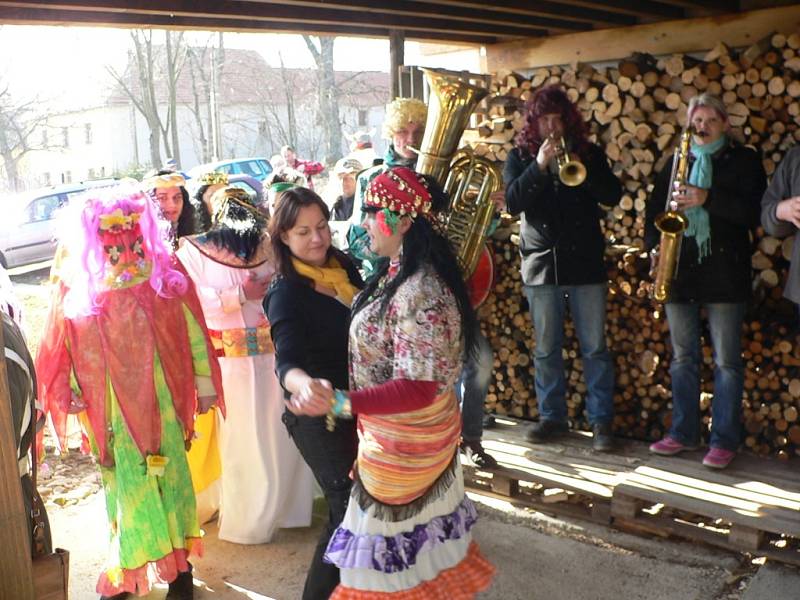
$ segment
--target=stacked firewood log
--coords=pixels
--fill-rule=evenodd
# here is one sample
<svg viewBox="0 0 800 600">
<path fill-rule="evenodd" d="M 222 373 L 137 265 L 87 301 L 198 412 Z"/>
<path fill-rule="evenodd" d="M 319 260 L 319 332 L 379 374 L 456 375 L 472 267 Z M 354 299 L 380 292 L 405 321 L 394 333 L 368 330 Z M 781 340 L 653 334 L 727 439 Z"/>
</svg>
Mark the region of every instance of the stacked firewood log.
<svg viewBox="0 0 800 600">
<path fill-rule="evenodd" d="M 662 306 L 650 300 L 649 260 L 643 252 L 644 206 L 656 175 L 670 156 L 685 123 L 689 99 L 704 91 L 720 96 L 729 108 L 734 137 L 760 151 L 767 174 L 771 176 L 786 150 L 800 141 L 800 33 L 772 35 L 747 48 L 736 51 L 720 43 L 704 56 L 676 55 L 658 58 L 638 53 L 614 66 L 569 65 L 537 69 L 527 75 L 506 72 L 494 75 L 492 94 L 482 114 L 473 115 L 473 128 L 464 135 L 477 154 L 498 162 L 505 160 L 523 123 L 523 104 L 539 87 L 556 82 L 564 86 L 589 123 L 593 141 L 601 145 L 623 185 L 623 200 L 609 210 L 602 224 L 608 244 L 609 283 L 608 338 L 616 362 L 616 429 L 619 434 L 649 441 L 660 437 L 669 428 L 671 413 L 669 332 Z M 759 454 L 775 454 L 784 459 L 800 452 L 800 342 L 796 335 L 795 307 L 781 297 L 793 241 L 773 239 L 759 230 L 753 243 L 753 302 L 746 321 L 743 342 L 746 365 L 744 420 L 746 446 Z M 494 373 L 486 403 L 487 411 L 534 419 L 538 414 L 533 381 L 533 335 L 519 272 L 518 223 L 508 219 L 493 238 L 497 275 L 495 288 L 480 312 L 483 327 L 495 350 Z M 578 427 L 589 427 L 584 413 L 586 392 L 578 345 L 572 326 L 568 322 L 563 353 L 570 383 L 567 400 L 570 416 Z M 705 334 L 702 406 L 705 423 L 709 423 L 713 384 L 713 361 L 709 338 Z"/>
</svg>

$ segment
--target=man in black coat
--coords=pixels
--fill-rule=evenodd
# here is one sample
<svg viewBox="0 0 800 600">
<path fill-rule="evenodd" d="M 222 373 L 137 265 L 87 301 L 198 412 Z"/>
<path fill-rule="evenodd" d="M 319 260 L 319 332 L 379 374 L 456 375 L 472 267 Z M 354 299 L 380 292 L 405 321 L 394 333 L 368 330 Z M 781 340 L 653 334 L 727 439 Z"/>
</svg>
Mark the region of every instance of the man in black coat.
<svg viewBox="0 0 800 600">
<path fill-rule="evenodd" d="M 601 207 L 617 204 L 621 195 L 621 187 L 601 149 L 588 141 L 585 122 L 560 86 L 548 86 L 538 91 L 526 105 L 526 124 L 517 139 L 517 147 L 509 154 L 504 170 L 506 209 L 513 215 L 521 214 L 520 249 L 522 257 L 522 277 L 537 340 L 534 355 L 536 392 L 541 420 L 528 430 L 527 437 L 532 443 L 543 442 L 567 431 L 566 383 L 562 352 L 565 311 L 568 304 L 580 344 L 587 390 L 586 406 L 594 437 L 594 449 L 604 451 L 612 449 L 612 437 L 614 372 L 605 337 L 607 274 L 604 259 L 605 242 L 599 223 L 604 211 Z M 571 159 L 578 159 L 586 168 L 586 179 L 576 185 L 566 185 L 559 176 L 560 141 L 562 137 Z"/>
<path fill-rule="evenodd" d="M 714 468 L 725 468 L 734 457 L 740 443 L 744 369 L 741 354 L 741 330 L 747 302 L 751 292 L 752 231 L 759 225 L 760 201 L 766 185 L 766 178 L 758 153 L 736 143 L 727 136 L 729 125 L 725 105 L 713 95 L 702 94 L 689 101 L 688 119 L 693 132 L 689 158 L 688 181 L 670 186 L 671 162 L 661 171 L 647 206 L 645 240 L 647 248 L 657 251 L 659 235 L 653 220 L 669 202 L 672 209 L 682 211 L 690 223 L 683 235 L 677 270 L 665 308 L 669 325 L 673 356 L 671 367 L 673 406 L 672 426 L 664 439 L 651 445 L 650 450 L 659 455 L 673 455 L 698 446 L 701 437 L 700 398 L 701 331 L 700 326 L 701 308 L 705 309 L 713 345 L 715 366 L 710 448 L 703 460 L 704 465 Z"/>
</svg>

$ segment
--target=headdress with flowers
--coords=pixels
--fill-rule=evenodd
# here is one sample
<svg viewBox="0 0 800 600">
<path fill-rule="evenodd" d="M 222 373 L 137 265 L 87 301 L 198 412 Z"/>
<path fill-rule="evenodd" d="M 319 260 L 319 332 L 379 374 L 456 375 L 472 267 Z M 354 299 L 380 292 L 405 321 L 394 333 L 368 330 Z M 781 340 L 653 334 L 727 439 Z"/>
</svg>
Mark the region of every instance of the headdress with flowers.
<svg viewBox="0 0 800 600">
<path fill-rule="evenodd" d="M 221 225 L 237 230 L 244 230 L 256 227 L 263 227 L 266 223 L 266 219 L 253 202 L 249 194 L 244 190 L 237 187 L 229 186 L 216 190 L 211 199 L 211 204 L 214 209 L 213 226 Z M 230 211 L 231 204 L 245 209 L 245 212 L 239 212 L 240 218 L 233 218 Z"/>
<path fill-rule="evenodd" d="M 377 209 L 376 219 L 382 232 L 386 235 L 391 235 L 396 232 L 397 224 L 402 216 L 408 216 L 413 219 L 420 215 L 427 218 L 431 218 L 431 209 L 432 205 L 431 196 L 427 183 L 421 175 L 406 167 L 397 167 L 386 171 L 371 181 L 365 193 L 364 205 L 366 209 Z"/>
<path fill-rule="evenodd" d="M 97 314 L 102 308 L 102 292 L 148 282 L 155 292 L 162 297 L 173 297 L 184 293 L 187 285 L 185 275 L 174 269 L 168 245 L 168 224 L 156 216 L 153 205 L 142 192 L 132 187 L 117 186 L 107 189 L 88 192 L 82 199 L 71 203 L 60 223 L 61 237 L 66 253 L 74 263 L 70 279 L 70 289 L 65 300 L 65 312 L 68 316 Z"/>
<path fill-rule="evenodd" d="M 175 187 L 186 187 L 186 181 L 182 175 L 175 173 L 168 173 L 161 175 L 155 175 L 147 177 L 143 180 L 143 185 L 144 189 L 153 190 L 170 188 Z"/>
</svg>

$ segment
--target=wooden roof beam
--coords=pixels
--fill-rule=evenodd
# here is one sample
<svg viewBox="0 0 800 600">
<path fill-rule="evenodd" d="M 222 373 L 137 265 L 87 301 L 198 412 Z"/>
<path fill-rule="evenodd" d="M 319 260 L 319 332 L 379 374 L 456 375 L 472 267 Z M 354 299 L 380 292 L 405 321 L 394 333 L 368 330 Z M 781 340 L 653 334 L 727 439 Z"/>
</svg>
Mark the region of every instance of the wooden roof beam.
<svg viewBox="0 0 800 600">
<path fill-rule="evenodd" d="M 738 0 L 704 0 L 701 2 L 690 0 L 657 0 L 662 3 L 691 10 L 698 9 L 715 12 L 726 13 L 738 12 L 741 8 L 741 2 Z"/>
<path fill-rule="evenodd" d="M 310 11 L 307 7 L 284 4 L 273 4 L 262 2 L 219 2 L 211 0 L 174 0 L 166 6 L 161 0 L 139 0 L 128 2 L 121 0 L 102 0 L 66 2 L 62 0 L 46 0 L 37 2 L 0 2 L 0 6 L 79 11 L 169 16 L 193 18 L 236 19 L 253 19 L 293 23 L 299 28 L 332 25 L 351 27 L 398 29 L 410 32 L 454 33 L 479 36 L 494 35 L 511 38 L 538 37 L 548 35 L 547 28 L 518 23 L 511 25 L 501 25 L 484 22 L 480 20 L 470 21 L 441 16 L 422 18 L 404 15 L 370 12 L 368 19 L 353 19 L 353 12 L 327 8 L 316 8 Z M 576 24 L 570 24 L 572 31 L 589 28 Z"/>
<path fill-rule="evenodd" d="M 129 28 L 150 27 L 180 29 L 218 30 L 246 32 L 303 33 L 309 34 L 388 38 L 391 30 L 380 27 L 362 27 L 333 24 L 304 24 L 256 19 L 228 19 L 174 16 L 155 14 L 141 14 L 117 12 L 107 12 L 11 7 L 0 4 L 0 22 L 8 24 L 45 25 L 71 25 L 104 26 Z M 434 42 L 441 41 L 472 45 L 491 45 L 509 38 L 489 35 L 471 35 L 454 31 L 407 31 L 406 39 Z"/>
<path fill-rule="evenodd" d="M 519 2 L 519 6 L 511 10 L 497 10 L 493 4 L 487 6 L 487 2 L 472 0 L 348 0 L 299 0 L 291 4 L 299 6 L 336 8 L 340 10 L 377 12 L 412 15 L 418 17 L 426 16 L 453 17 L 463 20 L 471 20 L 489 23 L 516 25 L 523 23 L 552 30 L 579 30 L 587 28 L 574 25 L 577 23 L 590 24 L 598 23 L 618 25 L 631 24 L 637 22 L 634 18 L 621 15 L 610 15 L 603 11 L 588 10 L 581 14 L 550 1 L 528 2 Z M 260 0 L 264 3 L 273 4 L 285 3 L 280 0 Z"/>
<path fill-rule="evenodd" d="M 651 19 L 680 19 L 685 17 L 685 12 L 682 8 L 665 4 L 660 1 L 656 2 L 651 0 L 611 0 L 607 1 L 595 0 L 557 0 L 559 4 L 581 9 L 586 8 L 630 15 L 640 18 Z M 497 0 L 498 5 L 504 5 L 510 0 Z"/>
<path fill-rule="evenodd" d="M 517 15 L 550 16 L 561 19 L 596 24 L 616 26 L 632 25 L 637 23 L 636 16 L 588 8 L 577 11 L 572 7 L 568 6 L 557 0 L 553 1 L 508 0 L 501 2 L 492 2 L 492 12 L 499 12 Z M 485 2 L 474 0 L 418 0 L 440 7 L 444 6 L 458 9 L 462 11 L 469 8 L 486 6 Z"/>
</svg>

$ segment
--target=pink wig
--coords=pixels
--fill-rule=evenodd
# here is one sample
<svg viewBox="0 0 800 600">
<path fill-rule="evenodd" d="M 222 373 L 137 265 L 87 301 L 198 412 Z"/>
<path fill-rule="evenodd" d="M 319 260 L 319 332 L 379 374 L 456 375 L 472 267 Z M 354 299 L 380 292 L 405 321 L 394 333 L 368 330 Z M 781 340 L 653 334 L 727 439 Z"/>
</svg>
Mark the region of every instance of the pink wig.
<svg viewBox="0 0 800 600">
<path fill-rule="evenodd" d="M 525 106 L 525 122 L 522 129 L 516 139 L 517 146 L 526 153 L 535 157 L 545 138 L 539 130 L 538 120 L 542 116 L 548 114 L 561 114 L 566 139 L 572 142 L 574 150 L 579 155 L 584 156 L 589 144 L 587 138 L 588 133 L 586 124 L 577 108 L 570 100 L 565 91 L 557 83 L 539 89 L 528 101 Z"/>
<path fill-rule="evenodd" d="M 150 285 L 157 294 L 164 298 L 179 296 L 186 292 L 188 285 L 185 275 L 174 268 L 168 242 L 170 226 L 167 221 L 158 217 L 152 203 L 144 193 L 134 187 L 116 186 L 112 188 L 93 190 L 74 200 L 64 215 L 61 225 L 62 232 L 61 241 L 65 244 L 68 258 L 72 267 L 67 273 L 69 290 L 65 299 L 65 312 L 66 316 L 97 315 L 102 309 L 102 292 L 106 291 L 104 280 L 107 260 L 100 235 L 100 217 L 119 210 L 125 215 L 136 213 L 140 215 L 138 224 L 143 240 L 144 258 L 151 263 Z"/>
</svg>

